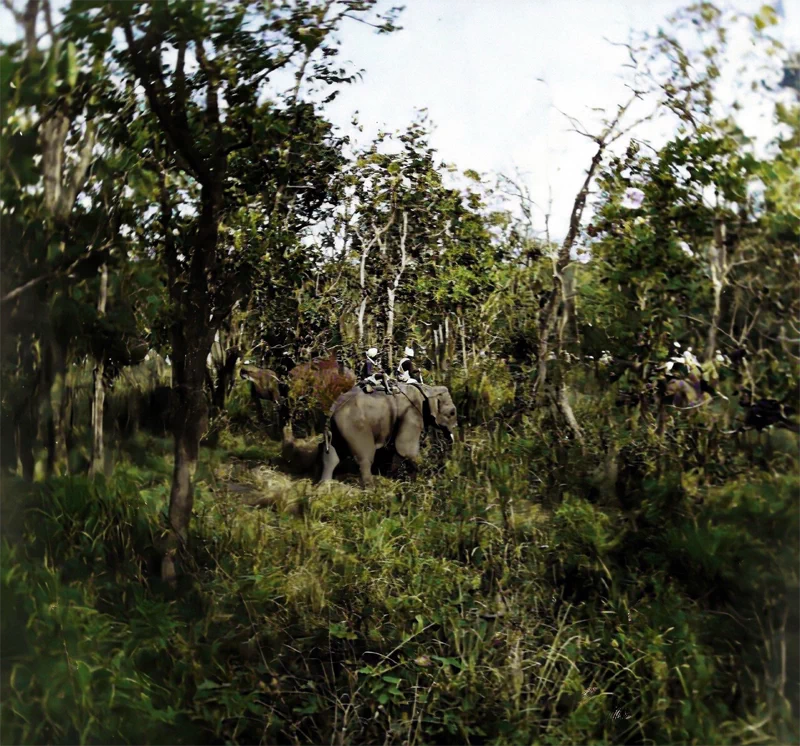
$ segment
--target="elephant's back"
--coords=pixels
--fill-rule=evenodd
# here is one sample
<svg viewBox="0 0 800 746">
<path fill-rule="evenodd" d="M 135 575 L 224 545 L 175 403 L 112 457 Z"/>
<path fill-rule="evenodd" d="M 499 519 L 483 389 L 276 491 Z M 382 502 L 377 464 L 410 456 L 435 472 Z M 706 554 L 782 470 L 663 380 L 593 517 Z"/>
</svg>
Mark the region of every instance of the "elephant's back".
<svg viewBox="0 0 800 746">
<path fill-rule="evenodd" d="M 329 412 L 329 416 L 333 417 L 339 410 L 349 402 L 357 398 L 362 392 L 356 387 L 341 394 L 334 402 Z"/>
</svg>

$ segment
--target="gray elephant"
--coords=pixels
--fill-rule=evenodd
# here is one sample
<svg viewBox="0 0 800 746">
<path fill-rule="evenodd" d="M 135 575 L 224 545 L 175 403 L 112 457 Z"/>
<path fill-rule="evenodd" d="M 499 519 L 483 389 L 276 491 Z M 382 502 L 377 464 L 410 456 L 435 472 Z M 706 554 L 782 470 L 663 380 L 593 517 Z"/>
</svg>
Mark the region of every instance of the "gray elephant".
<svg viewBox="0 0 800 746">
<path fill-rule="evenodd" d="M 278 411 L 279 424 L 281 428 L 288 418 L 287 397 L 288 392 L 287 387 L 273 370 L 259 368 L 253 365 L 242 365 L 240 371 L 240 378 L 250 381 L 251 399 L 259 420 L 263 426 L 266 422 L 262 408 L 261 401 L 270 401 L 274 403 Z"/>
<path fill-rule="evenodd" d="M 349 453 L 359 465 L 362 483 L 365 487 L 372 484 L 372 469 L 376 451 L 392 445 L 397 454 L 415 464 L 419 453 L 420 437 L 426 424 L 434 424 L 453 438 L 453 430 L 457 425 L 456 409 L 446 386 L 397 384 L 399 392 L 389 395 L 382 392 L 365 393 L 359 387 L 344 393 L 335 402 L 325 429 L 325 435 L 322 447 L 322 473 L 320 483 L 330 480 L 343 455 Z"/>
</svg>

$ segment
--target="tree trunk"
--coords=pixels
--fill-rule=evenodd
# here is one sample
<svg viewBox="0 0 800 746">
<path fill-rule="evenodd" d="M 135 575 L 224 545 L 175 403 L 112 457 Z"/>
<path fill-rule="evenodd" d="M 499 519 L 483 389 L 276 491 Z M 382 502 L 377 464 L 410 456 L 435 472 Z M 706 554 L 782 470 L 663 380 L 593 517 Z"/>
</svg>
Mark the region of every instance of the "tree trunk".
<svg viewBox="0 0 800 746">
<path fill-rule="evenodd" d="M 714 245 L 710 257 L 711 273 L 714 296 L 714 304 L 707 339 L 704 359 L 709 362 L 715 358 L 717 340 L 717 333 L 721 316 L 721 305 L 722 293 L 726 284 L 728 271 L 725 242 L 726 238 L 726 226 L 721 218 L 717 218 L 714 227 Z"/>
<path fill-rule="evenodd" d="M 606 127 L 603 133 L 595 139 L 597 147 L 587 170 L 584 181 L 574 200 L 567 233 L 555 257 L 553 277 L 553 289 L 546 305 L 542 312 L 539 330 L 538 359 L 538 373 L 533 388 L 534 399 L 540 400 L 544 394 L 547 377 L 548 357 L 551 349 L 550 342 L 557 321 L 559 308 L 568 299 L 564 284 L 570 280 L 564 276 L 571 261 L 571 252 L 579 232 L 582 216 L 592 181 L 608 145 L 620 136 L 621 132 L 615 134 L 622 117 L 639 95 L 635 94 L 627 103 L 618 109 L 615 117 Z M 560 393 L 556 400 L 561 401 Z"/>
<path fill-rule="evenodd" d="M 190 346 L 194 349 L 188 354 L 181 354 L 176 351 L 176 359 L 173 364 L 173 383 L 174 401 L 172 416 L 174 439 L 174 466 L 169 508 L 169 528 L 162 563 L 162 579 L 173 584 L 177 576 L 175 557 L 177 551 L 187 540 L 193 505 L 193 482 L 199 454 L 200 441 L 208 425 L 208 409 L 204 387 L 207 351 L 210 347 L 210 342 L 204 346 L 198 337 L 204 336 L 201 332 L 195 335 L 197 341 Z"/>
<path fill-rule="evenodd" d="M 460 316 L 458 318 L 458 322 L 461 339 L 462 362 L 465 374 L 468 372 L 468 364 L 466 338 L 466 324 L 464 318 Z"/>
<path fill-rule="evenodd" d="M 36 425 L 35 406 L 36 398 L 35 371 L 32 338 L 28 335 L 24 335 L 20 341 L 19 352 L 20 375 L 22 379 L 22 399 L 15 414 L 15 443 L 19 474 L 27 481 L 32 481 L 34 476 L 34 446 L 36 438 Z"/>
<path fill-rule="evenodd" d="M 556 399 L 557 405 L 561 415 L 571 431 L 576 440 L 582 445 L 584 441 L 583 433 L 578 423 L 570 404 L 568 396 L 568 390 L 566 384 L 561 380 L 557 383 Z"/>
<path fill-rule="evenodd" d="M 66 398 L 65 394 L 66 374 L 65 351 L 59 342 L 51 339 L 50 346 L 50 368 L 49 385 L 45 398 L 43 413 L 45 420 L 44 424 L 47 447 L 46 476 L 65 475 L 67 468 L 66 432 L 65 422 L 66 414 Z"/>
<path fill-rule="evenodd" d="M 357 319 L 358 323 L 358 338 L 360 351 L 364 344 L 364 319 L 367 300 L 366 294 L 362 290 L 362 299 L 359 307 Z"/>
<path fill-rule="evenodd" d="M 407 253 L 406 248 L 408 232 L 408 214 L 404 211 L 402 214 L 402 226 L 399 245 L 400 253 L 400 263 L 395 274 L 392 282 L 387 289 L 387 316 L 386 341 L 388 360 L 388 370 L 393 371 L 393 339 L 395 312 L 395 303 L 396 293 L 407 265 Z"/>
<path fill-rule="evenodd" d="M 104 359 L 98 359 L 93 372 L 92 428 L 92 452 L 89 473 L 90 478 L 94 478 L 105 469 L 103 433 L 103 422 L 104 400 L 105 396 L 103 379 L 104 369 Z M 99 317 L 105 316 L 108 291 L 108 268 L 104 262 L 101 269 L 100 285 L 97 308 Z"/>
<path fill-rule="evenodd" d="M 237 362 L 239 358 L 239 352 L 237 347 L 227 351 L 224 364 L 217 369 L 217 381 L 216 386 L 212 388 L 214 408 L 218 411 L 224 410 L 226 398 L 233 386 L 233 377 Z"/>
<path fill-rule="evenodd" d="M 393 371 L 393 347 L 394 343 L 393 339 L 395 308 L 395 291 L 391 286 L 387 291 L 388 300 L 387 301 L 387 324 L 385 340 L 387 351 L 387 361 L 388 371 Z"/>
<path fill-rule="evenodd" d="M 194 244 L 187 288 L 179 274 L 174 243 L 168 243 L 168 255 L 170 259 L 170 294 L 180 312 L 174 320 L 171 331 L 173 359 L 172 371 L 173 395 L 172 428 L 175 440 L 173 477 L 169 508 L 169 528 L 166 536 L 161 570 L 162 579 L 174 585 L 177 575 L 175 560 L 177 551 L 187 540 L 193 505 L 193 481 L 199 453 L 200 441 L 208 427 L 208 407 L 205 389 L 207 361 L 215 336 L 210 310 L 213 300 L 208 278 L 213 274 L 219 230 L 219 217 L 223 202 L 222 183 L 217 181 L 204 185 L 201 193 L 202 209 Z M 171 207 L 163 202 L 165 227 L 171 224 Z"/>
<path fill-rule="evenodd" d="M 444 336 L 443 367 L 444 370 L 449 370 L 451 360 L 453 356 L 454 347 L 452 337 L 450 333 L 449 322 L 449 315 L 444 318 Z"/>
</svg>

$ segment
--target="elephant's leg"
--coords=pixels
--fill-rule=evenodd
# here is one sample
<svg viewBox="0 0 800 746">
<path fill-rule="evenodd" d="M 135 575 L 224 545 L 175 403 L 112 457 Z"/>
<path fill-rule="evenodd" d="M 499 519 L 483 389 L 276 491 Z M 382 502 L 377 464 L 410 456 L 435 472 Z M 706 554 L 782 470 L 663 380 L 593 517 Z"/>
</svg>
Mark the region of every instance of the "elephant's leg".
<svg viewBox="0 0 800 746">
<path fill-rule="evenodd" d="M 405 469 L 411 479 L 415 479 L 418 469 L 418 459 L 420 444 L 421 428 L 417 422 L 413 421 L 407 421 L 402 424 L 398 431 L 395 441 L 395 449 L 398 455 L 404 459 Z"/>
<path fill-rule="evenodd" d="M 323 468 L 319 483 L 331 480 L 336 466 L 340 463 L 340 459 L 334 446 L 332 444 L 327 452 L 326 452 L 323 445 Z"/>
<path fill-rule="evenodd" d="M 266 420 L 262 408 L 261 399 L 258 394 L 255 385 L 251 381 L 251 401 L 256 410 L 258 421 L 262 426 L 266 426 Z"/>
<path fill-rule="evenodd" d="M 370 455 L 369 454 L 358 457 L 357 460 L 361 474 L 362 486 L 365 488 L 371 487 L 373 483 L 372 466 L 374 454 Z"/>
</svg>

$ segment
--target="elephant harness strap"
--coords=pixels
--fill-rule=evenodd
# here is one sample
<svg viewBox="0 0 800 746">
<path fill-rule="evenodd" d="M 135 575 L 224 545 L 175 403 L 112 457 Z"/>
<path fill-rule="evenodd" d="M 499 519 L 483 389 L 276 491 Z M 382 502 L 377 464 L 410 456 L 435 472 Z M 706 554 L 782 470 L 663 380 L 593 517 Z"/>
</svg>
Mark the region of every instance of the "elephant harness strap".
<svg viewBox="0 0 800 746">
<path fill-rule="evenodd" d="M 415 402 L 413 402 L 406 392 L 406 387 L 411 386 L 419 390 L 422 395 L 424 400 L 427 402 L 429 398 L 423 388 L 423 385 L 417 382 L 412 383 L 407 383 L 402 386 L 398 384 L 398 389 L 408 400 L 411 405 L 420 412 L 420 413 L 424 418 L 424 412 L 418 408 Z"/>
</svg>

